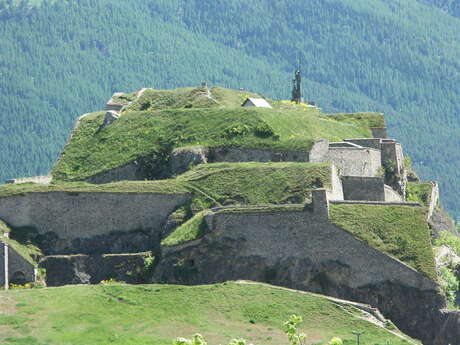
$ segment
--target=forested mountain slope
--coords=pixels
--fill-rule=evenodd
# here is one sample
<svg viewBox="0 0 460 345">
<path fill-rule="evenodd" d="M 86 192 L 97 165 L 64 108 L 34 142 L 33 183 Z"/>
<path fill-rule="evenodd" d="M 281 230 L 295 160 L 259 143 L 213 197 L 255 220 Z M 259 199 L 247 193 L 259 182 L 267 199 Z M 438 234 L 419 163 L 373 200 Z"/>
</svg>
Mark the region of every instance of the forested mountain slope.
<svg viewBox="0 0 460 345">
<path fill-rule="evenodd" d="M 440 9 L 457 17 L 460 17 L 460 2 L 457 0 L 419 0 L 421 3 L 431 5 L 439 8 Z"/>
<path fill-rule="evenodd" d="M 456 215 L 460 214 L 460 202 L 456 201 L 460 190 L 460 135 L 460 44 L 460 20 L 450 14 L 414 0 L 303 0 L 281 1 L 253 0 L 217 0 L 212 2 L 195 0 L 127 0 L 122 2 L 114 0 L 32 1 L 21 5 L 18 1 L 0 0 L 0 103 L 3 107 L 0 123 L 0 180 L 16 176 L 46 173 L 65 142 L 74 119 L 80 114 L 100 109 L 113 91 L 133 91 L 142 87 L 169 88 L 199 84 L 203 79 L 214 85 L 259 92 L 274 98 L 288 98 L 294 63 L 299 52 L 303 63 L 306 99 L 315 101 L 326 111 L 385 111 L 390 127 L 390 135 L 401 140 L 423 178 L 440 180 L 446 206 Z"/>
</svg>

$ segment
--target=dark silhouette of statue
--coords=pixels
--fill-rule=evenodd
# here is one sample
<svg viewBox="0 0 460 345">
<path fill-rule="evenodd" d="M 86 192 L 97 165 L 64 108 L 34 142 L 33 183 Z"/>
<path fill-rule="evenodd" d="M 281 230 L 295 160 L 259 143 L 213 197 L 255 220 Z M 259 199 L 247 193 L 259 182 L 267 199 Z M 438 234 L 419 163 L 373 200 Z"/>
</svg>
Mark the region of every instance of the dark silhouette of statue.
<svg viewBox="0 0 460 345">
<path fill-rule="evenodd" d="M 292 97 L 291 101 L 296 103 L 298 104 L 303 102 L 302 92 L 301 85 L 301 78 L 300 61 L 297 69 L 295 73 L 295 77 L 293 80 L 293 84 Z"/>
</svg>

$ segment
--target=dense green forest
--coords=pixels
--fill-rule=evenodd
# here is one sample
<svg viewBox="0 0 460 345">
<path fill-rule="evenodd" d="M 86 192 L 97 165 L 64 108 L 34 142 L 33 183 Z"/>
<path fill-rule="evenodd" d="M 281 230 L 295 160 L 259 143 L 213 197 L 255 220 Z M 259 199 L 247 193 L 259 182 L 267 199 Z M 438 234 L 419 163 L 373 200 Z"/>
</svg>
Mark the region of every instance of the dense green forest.
<svg viewBox="0 0 460 345">
<path fill-rule="evenodd" d="M 419 1 L 425 4 L 434 6 L 444 11 L 457 17 L 460 17 L 460 2 L 457 0 L 421 0 Z"/>
<path fill-rule="evenodd" d="M 437 0 L 229 0 L 202 1 L 198 0 L 73 0 L 35 1 L 0 0 L 0 103 L 3 107 L 0 123 L 0 181 L 12 177 L 47 173 L 65 142 L 75 119 L 83 113 L 102 109 L 106 101 L 114 91 L 133 91 L 143 87 L 166 88 L 193 85 L 205 80 L 213 85 L 254 91 L 275 98 L 288 98 L 296 56 L 300 55 L 303 67 L 305 95 L 308 100 L 314 100 L 325 112 L 346 111 L 378 111 L 386 113 L 391 136 L 400 139 L 422 178 L 440 180 L 445 205 L 456 216 L 460 216 L 460 201 L 457 197 L 460 191 L 460 117 L 460 19 L 454 16 L 459 12 L 455 1 Z"/>
</svg>

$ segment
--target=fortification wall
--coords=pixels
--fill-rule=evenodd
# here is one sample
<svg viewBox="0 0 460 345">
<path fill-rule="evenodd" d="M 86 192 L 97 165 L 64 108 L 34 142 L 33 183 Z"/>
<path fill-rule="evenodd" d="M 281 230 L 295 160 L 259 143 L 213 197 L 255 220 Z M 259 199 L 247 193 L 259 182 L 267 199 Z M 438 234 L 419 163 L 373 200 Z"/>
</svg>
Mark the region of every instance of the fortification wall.
<svg viewBox="0 0 460 345">
<path fill-rule="evenodd" d="M 10 283 L 19 284 L 23 284 L 27 282 L 33 282 L 35 279 L 35 273 L 34 266 L 32 265 L 21 256 L 12 248 L 8 246 L 8 267 L 9 273 L 8 275 Z M 0 240 L 0 290 L 5 283 L 5 245 Z"/>
<path fill-rule="evenodd" d="M 436 207 L 438 206 L 439 198 L 439 186 L 437 182 L 431 182 L 432 184 L 432 190 L 430 196 L 430 202 L 428 206 L 428 213 L 427 218 L 430 220 L 432 217 Z"/>
<path fill-rule="evenodd" d="M 374 138 L 379 138 L 383 139 L 387 138 L 387 127 L 372 127 L 371 130 L 372 134 Z"/>
<path fill-rule="evenodd" d="M 343 188 L 344 200 L 352 200 L 375 201 L 385 201 L 385 194 L 384 181 L 383 177 L 375 177 L 353 176 L 342 176 L 341 179 Z"/>
<path fill-rule="evenodd" d="M 388 202 L 404 202 L 404 198 L 402 198 L 402 196 L 391 188 L 390 186 L 384 185 L 385 195 L 385 201 Z"/>
<path fill-rule="evenodd" d="M 437 284 L 403 263 L 370 247 L 347 232 L 330 223 L 325 212 L 316 211 L 314 206 L 303 211 L 275 211 L 263 210 L 256 213 L 242 210 L 223 210 L 205 217 L 210 232 L 201 239 L 173 248 L 164 249 L 159 263 L 155 271 L 153 281 L 161 283 L 188 284 L 201 284 L 221 282 L 240 279 L 264 282 L 370 304 L 378 308 L 401 328 L 413 336 L 425 339 L 432 339 L 434 332 L 432 327 L 438 310 L 444 305 L 444 301 L 437 291 Z"/>
<path fill-rule="evenodd" d="M 356 139 L 346 139 L 343 141 L 353 143 L 359 145 L 363 147 L 373 148 L 379 150 L 381 150 L 381 141 L 383 141 L 379 138 L 360 138 Z"/>
<path fill-rule="evenodd" d="M 276 150 L 248 149 L 232 148 L 209 148 L 208 161 L 209 163 L 220 162 L 309 162 L 309 152 L 296 151 Z"/>
<path fill-rule="evenodd" d="M 143 170 L 138 160 L 129 163 L 115 168 L 108 171 L 102 172 L 89 177 L 90 178 L 85 179 L 86 182 L 94 184 L 104 184 L 112 182 L 121 181 L 141 181 L 147 179 L 148 174 Z"/>
<path fill-rule="evenodd" d="M 48 193 L 36 193 L 0 198 L 0 217 L 13 228 L 13 237 L 15 232 L 27 236 L 39 244 L 45 255 L 60 254 L 83 254 L 126 253 L 140 252 L 151 250 L 158 244 L 163 224 L 168 216 L 174 209 L 188 201 L 191 196 L 184 194 L 169 195 L 165 194 L 139 193 L 85 193 L 52 192 Z"/>
<path fill-rule="evenodd" d="M 114 279 L 118 281 L 123 281 L 127 283 L 133 284 L 145 282 L 149 267 L 145 260 L 150 257 L 150 253 L 135 253 L 129 254 L 92 255 L 48 256 L 39 262 L 39 267 L 46 269 L 46 276 L 45 281 L 47 286 L 59 286 L 71 284 L 97 284 L 104 280 Z"/>
<path fill-rule="evenodd" d="M 328 191 L 328 196 L 327 194 L 329 200 L 344 200 L 344 193 L 341 179 L 338 173 L 338 170 L 336 166 L 332 163 L 331 168 L 331 189 L 332 190 Z"/>
<path fill-rule="evenodd" d="M 375 149 L 369 148 L 341 147 L 331 147 L 324 159 L 324 161 L 332 161 L 340 170 L 341 176 L 367 176 L 372 177 L 377 175 L 381 166 L 381 152 Z"/>
</svg>

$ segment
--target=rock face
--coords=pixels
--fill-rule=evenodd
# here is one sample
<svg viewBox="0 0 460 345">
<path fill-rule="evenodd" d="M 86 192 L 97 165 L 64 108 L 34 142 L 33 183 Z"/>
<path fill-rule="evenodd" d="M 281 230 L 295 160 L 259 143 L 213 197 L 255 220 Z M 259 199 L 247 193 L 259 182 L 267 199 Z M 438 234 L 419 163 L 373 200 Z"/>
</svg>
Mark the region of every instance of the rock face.
<svg viewBox="0 0 460 345">
<path fill-rule="evenodd" d="M 434 210 L 429 220 L 429 223 L 433 233 L 434 237 L 439 237 L 440 232 L 447 231 L 459 237 L 460 236 L 456 228 L 453 220 L 445 210 L 438 206 L 434 208 Z"/>
<path fill-rule="evenodd" d="M 147 253 L 138 253 L 140 254 L 106 255 L 93 255 L 51 256 L 46 257 L 39 263 L 39 267 L 46 269 L 46 276 L 45 281 L 47 286 L 60 286 L 70 284 L 97 284 L 102 281 L 112 279 L 129 283 L 140 283 L 144 281 L 149 267 L 147 259 L 154 259 Z"/>
<path fill-rule="evenodd" d="M 460 340 L 460 311 L 453 311 L 443 310 L 440 314 L 440 316 L 436 323 L 439 330 L 434 341 L 434 344 L 439 345 L 455 345 L 459 344 Z"/>
<path fill-rule="evenodd" d="M 325 213 L 315 212 L 314 207 L 303 211 L 259 212 L 243 212 L 223 210 L 206 217 L 206 222 L 212 231 L 202 238 L 184 245 L 164 250 L 153 276 L 153 282 L 194 285 L 242 279 L 264 282 L 296 289 L 314 292 L 370 304 L 380 309 L 385 316 L 391 319 L 404 331 L 412 336 L 423 339 L 425 344 L 434 344 L 435 330 L 432 326 L 438 315 L 438 311 L 445 306 L 443 297 L 437 292 L 437 284 L 401 262 L 379 252 L 353 237 L 352 235 L 330 223 Z"/>
</svg>

